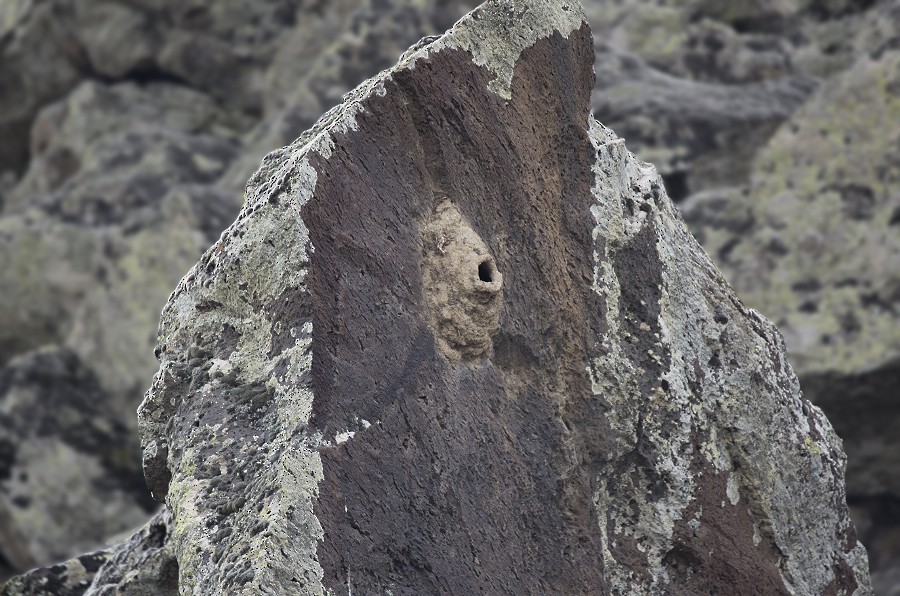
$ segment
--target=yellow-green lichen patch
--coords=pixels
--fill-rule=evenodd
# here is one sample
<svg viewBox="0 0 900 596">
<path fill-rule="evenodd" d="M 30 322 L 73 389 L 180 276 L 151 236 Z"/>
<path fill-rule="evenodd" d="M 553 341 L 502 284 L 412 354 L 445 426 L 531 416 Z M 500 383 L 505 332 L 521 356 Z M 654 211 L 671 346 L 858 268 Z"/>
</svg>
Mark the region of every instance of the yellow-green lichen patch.
<svg viewBox="0 0 900 596">
<path fill-rule="evenodd" d="M 804 440 L 804 445 L 811 454 L 816 455 L 822 455 L 823 451 L 815 441 L 810 437 L 806 437 Z"/>
<path fill-rule="evenodd" d="M 885 301 L 897 281 L 896 264 L 900 258 L 900 239 L 890 224 L 895 209 L 891 197 L 900 173 L 893 151 L 900 139 L 895 129 L 882 123 L 900 120 L 900 102 L 897 92 L 900 55 L 893 51 L 876 60 L 863 56 L 853 68 L 825 83 L 774 137 L 757 159 L 750 197 L 735 199 L 752 207 L 753 232 L 737 240 L 732 232 L 711 231 L 705 238 L 706 248 L 716 255 L 729 243 L 736 242 L 721 262 L 726 274 L 749 303 L 780 324 L 799 371 L 804 375 L 825 371 L 863 371 L 893 357 L 900 348 L 900 334 L 888 311 L 876 305 Z"/>
</svg>

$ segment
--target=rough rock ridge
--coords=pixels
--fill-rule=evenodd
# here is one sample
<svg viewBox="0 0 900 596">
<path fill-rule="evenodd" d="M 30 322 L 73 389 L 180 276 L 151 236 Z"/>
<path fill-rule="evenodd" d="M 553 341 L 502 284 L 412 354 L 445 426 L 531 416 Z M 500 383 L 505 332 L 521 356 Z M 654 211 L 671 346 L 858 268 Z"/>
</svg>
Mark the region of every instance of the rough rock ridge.
<svg viewBox="0 0 900 596">
<path fill-rule="evenodd" d="M 5 0 L 0 11 L 0 361 L 0 376 L 20 375 L 14 394 L 0 392 L 0 407 L 26 393 L 33 404 L 57 402 L 40 375 L 21 375 L 21 363 L 38 363 L 54 352 L 100 383 L 90 394 L 112 427 L 135 427 L 134 410 L 157 364 L 152 356 L 159 311 L 175 283 L 238 213 L 243 185 L 265 152 L 290 142 L 359 81 L 392 64 L 413 40 L 443 31 L 474 4 L 466 0 L 229 0 L 162 3 L 157 0 Z M 588 0 L 584 7 L 595 34 L 597 82 L 591 99 L 597 117 L 624 138 L 637 156 L 655 164 L 689 226 L 743 300 L 778 324 L 806 396 L 829 414 L 848 454 L 848 498 L 880 592 L 900 595 L 900 516 L 897 414 L 900 249 L 896 242 L 900 210 L 898 145 L 897 58 L 900 47 L 900 0 L 777 0 L 762 2 Z M 35 563 L 48 564 L 101 545 L 109 532 L 127 529 L 143 512 L 144 492 L 130 480 L 141 473 L 136 436 L 117 433 L 117 465 L 110 468 L 100 442 L 82 443 L 78 454 L 89 473 L 66 475 L 68 492 L 119 506 L 116 517 L 60 496 L 55 479 L 32 468 L 40 462 L 67 467 L 66 437 L 32 434 L 27 448 L 0 450 L 0 468 L 16 469 L 0 482 L 0 533 L 30 537 L 0 542 L 0 580 Z M 44 427 L 66 428 L 47 410 Z M 37 450 L 59 458 L 30 456 Z"/>
<path fill-rule="evenodd" d="M 160 330 L 160 369 L 139 412 L 146 476 L 152 491 L 172 511 L 171 544 L 183 593 L 322 593 L 348 590 L 400 593 L 642 593 L 746 590 L 770 594 L 870 594 L 865 551 L 856 539 L 846 508 L 841 445 L 821 411 L 802 398 L 779 332 L 761 316 L 743 306 L 685 228 L 652 166 L 636 160 L 617 137 L 590 116 L 593 45 L 582 11 L 574 1 L 489 1 L 446 35 L 409 51 L 397 66 L 362 85 L 290 147 L 270 154 L 247 186 L 247 201 L 237 220 L 182 281 L 164 310 Z M 451 333 L 473 333 L 454 344 Z"/>
<path fill-rule="evenodd" d="M 585 7 L 595 32 L 598 82 L 594 92 L 595 115 L 628 141 L 629 149 L 658 168 L 688 225 L 743 301 L 774 321 L 784 335 L 790 358 L 807 399 L 820 406 L 832 421 L 848 455 L 847 490 L 857 528 L 870 553 L 874 584 L 879 594 L 900 596 L 900 445 L 898 441 L 900 366 L 900 151 L 900 1 L 804 0 L 745 2 L 629 0 L 625 2 L 586 2 Z"/>
</svg>

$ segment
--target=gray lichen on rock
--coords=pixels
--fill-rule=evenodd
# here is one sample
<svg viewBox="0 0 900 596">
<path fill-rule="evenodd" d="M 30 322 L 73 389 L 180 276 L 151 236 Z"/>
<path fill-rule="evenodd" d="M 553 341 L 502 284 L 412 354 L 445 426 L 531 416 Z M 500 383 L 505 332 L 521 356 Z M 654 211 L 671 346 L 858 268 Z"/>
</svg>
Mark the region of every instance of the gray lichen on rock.
<svg viewBox="0 0 900 596">
<path fill-rule="evenodd" d="M 894 411 L 896 380 L 900 374 L 900 328 L 896 306 L 900 291 L 900 235 L 897 230 L 900 199 L 896 191 L 900 176 L 900 129 L 878 123 L 900 122 L 900 51 L 889 50 L 860 58 L 853 68 L 822 85 L 789 124 L 781 128 L 760 153 L 746 197 L 727 197 L 719 204 L 700 196 L 687 205 L 686 215 L 710 252 L 718 255 L 721 269 L 746 300 L 779 322 L 807 396 L 832 415 L 852 459 L 847 477 L 857 497 L 899 493 L 897 416 Z M 737 235 L 730 225 L 739 209 L 743 222 Z"/>
<path fill-rule="evenodd" d="M 0 541 L 2 557 L 16 568 L 32 568 L 44 561 L 64 560 L 73 546 L 82 552 L 97 548 L 110 536 L 143 523 L 155 504 L 147 497 L 139 463 L 130 457 L 137 444 L 133 435 L 117 418 L 111 409 L 112 396 L 101 387 L 99 381 L 74 353 L 68 350 L 47 348 L 16 358 L 0 369 Z M 83 509 L 74 515 L 76 505 Z"/>
<path fill-rule="evenodd" d="M 174 596 L 178 594 L 178 564 L 172 549 L 173 544 L 170 540 L 173 516 L 164 508 L 129 538 L 111 548 L 82 555 L 52 567 L 35 569 L 11 580 L 0 588 L 0 596 Z"/>
<path fill-rule="evenodd" d="M 94 571 L 90 585 L 83 596 L 174 596 L 179 594 L 178 573 L 178 563 L 173 549 L 174 543 L 170 540 L 173 527 L 172 515 L 165 507 L 128 539 L 104 552 L 105 563 Z"/>
<path fill-rule="evenodd" d="M 591 369 L 595 393 L 610 400 L 609 420 L 618 437 L 616 453 L 605 454 L 610 463 L 601 466 L 598 510 L 605 511 L 604 532 L 611 539 L 605 552 L 606 572 L 615 585 L 625 586 L 635 579 L 634 570 L 619 561 L 636 556 L 646 565 L 650 594 L 674 579 L 698 591 L 712 582 L 701 570 L 720 556 L 731 573 L 753 578 L 762 593 L 868 593 L 865 549 L 857 543 L 849 548 L 853 528 L 845 507 L 834 507 L 835 495 L 843 494 L 845 459 L 838 438 L 820 410 L 800 398 L 799 385 L 787 360 L 783 339 L 773 325 L 757 313 L 744 307 L 695 243 L 668 200 L 657 200 L 661 181 L 652 166 L 635 161 L 618 141 L 607 142 L 598 126 L 593 137 L 599 155 L 596 167 L 598 202 L 593 209 L 604 250 L 598 253 L 597 289 L 609 300 L 608 323 L 625 342 L 612 342 Z M 703 520 L 715 516 L 718 531 L 741 539 L 712 544 Z M 834 545 L 837 550 L 809 548 L 809 542 Z M 643 465 L 628 462 L 628 453 L 639 454 Z M 608 194 L 628 188 L 621 202 Z M 654 495 L 644 504 L 634 495 Z M 845 570 L 855 569 L 851 581 Z M 635 401 L 635 393 L 649 397 Z"/>
<path fill-rule="evenodd" d="M 503 98 L 510 99 L 515 66 L 522 52 L 533 44 L 536 39 L 547 37 L 555 33 L 567 37 L 584 24 L 584 14 L 579 2 L 534 2 L 530 0 L 505 0 L 498 2 L 488 2 L 469 14 L 466 26 L 458 28 L 452 35 L 444 36 L 437 44 L 423 51 L 425 57 L 432 51 L 447 48 L 459 49 L 470 52 L 476 65 L 487 68 L 496 76 L 488 85 L 489 89 Z M 502 36 L 495 35 L 499 25 L 505 29 Z"/>
</svg>

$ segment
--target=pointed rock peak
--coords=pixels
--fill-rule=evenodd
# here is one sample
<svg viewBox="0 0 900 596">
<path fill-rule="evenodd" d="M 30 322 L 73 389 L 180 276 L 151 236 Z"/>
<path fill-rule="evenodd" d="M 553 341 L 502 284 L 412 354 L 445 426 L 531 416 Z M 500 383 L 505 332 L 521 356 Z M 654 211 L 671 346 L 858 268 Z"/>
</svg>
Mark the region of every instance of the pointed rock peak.
<svg viewBox="0 0 900 596">
<path fill-rule="evenodd" d="M 484 4 L 465 17 L 449 32 L 431 46 L 408 57 L 414 62 L 418 57 L 445 48 L 464 49 L 472 54 L 475 64 L 489 69 L 495 76 L 487 85 L 491 91 L 506 99 L 511 99 L 513 73 L 517 61 L 523 50 L 533 45 L 538 40 L 556 33 L 566 38 L 587 23 L 579 1 L 557 0 L 493 0 Z"/>
<path fill-rule="evenodd" d="M 770 323 L 742 305 L 685 228 L 653 167 L 635 160 L 616 136 L 591 118 L 593 42 L 576 2 L 490 2 L 463 19 L 445 36 L 408 52 L 399 64 L 360 86 L 292 145 L 269 155 L 248 185 L 246 204 L 238 218 L 181 282 L 161 315 L 160 369 L 139 411 L 147 485 L 171 510 L 166 553 L 176 554 L 180 593 L 450 593 L 642 594 L 661 593 L 850 593 L 868 588 L 865 552 L 853 534 L 845 501 L 841 444 L 819 409 L 802 400 L 780 336 Z"/>
</svg>

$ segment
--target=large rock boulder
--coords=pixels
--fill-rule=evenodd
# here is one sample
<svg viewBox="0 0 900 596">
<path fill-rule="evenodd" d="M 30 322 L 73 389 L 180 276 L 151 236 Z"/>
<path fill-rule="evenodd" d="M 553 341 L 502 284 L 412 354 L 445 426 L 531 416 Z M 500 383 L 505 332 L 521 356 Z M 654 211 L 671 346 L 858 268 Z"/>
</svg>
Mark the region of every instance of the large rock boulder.
<svg viewBox="0 0 900 596">
<path fill-rule="evenodd" d="M 657 164 L 675 201 L 705 190 L 737 186 L 748 183 L 756 156 L 785 121 L 807 100 L 818 84 L 851 69 L 858 57 L 895 46 L 899 32 L 896 0 L 857 2 L 846 0 L 778 0 L 762 2 L 743 2 L 630 0 L 626 2 L 586 2 L 586 10 L 596 34 L 598 84 L 594 93 L 595 115 L 627 140 L 640 157 Z"/>
<path fill-rule="evenodd" d="M 803 108 L 771 140 L 755 164 L 752 184 L 744 197 L 703 195 L 692 198 L 685 210 L 695 232 L 718 262 L 741 296 L 774 318 L 783 331 L 806 394 L 833 414 L 837 429 L 854 455 L 847 477 L 857 494 L 900 493 L 900 436 L 896 432 L 900 418 L 892 391 L 900 374 L 900 213 L 900 127 L 878 124 L 900 121 L 900 50 L 862 57 L 853 69 L 823 85 Z"/>
<path fill-rule="evenodd" d="M 47 107 L 37 119 L 32 137 L 34 153 L 29 172 L 9 195 L 0 226 L 0 251 L 16 266 L 0 268 L 0 365 L 14 356 L 47 345 L 65 345 L 92 366 L 95 375 L 113 396 L 113 406 L 122 422 L 133 427 L 134 396 L 141 392 L 153 370 L 154 320 L 169 291 L 163 283 L 177 279 L 204 248 L 214 241 L 240 208 L 239 196 L 227 195 L 212 185 L 236 155 L 237 146 L 219 134 L 227 117 L 201 94 L 169 84 L 107 86 L 86 82 L 63 101 Z"/>
<path fill-rule="evenodd" d="M 863 2 L 807 0 L 726 3 L 695 0 L 675 3 L 635 0 L 627 2 L 588 2 L 585 7 L 596 33 L 598 83 L 594 92 L 595 115 L 626 139 L 638 156 L 654 163 L 661 171 L 670 195 L 678 201 L 690 228 L 745 302 L 776 322 L 784 334 L 789 354 L 807 398 L 823 408 L 844 440 L 849 460 L 847 483 L 855 517 L 873 556 L 872 563 L 880 593 L 900 594 L 900 490 L 896 486 L 900 475 L 898 357 L 900 353 L 897 230 L 900 219 L 900 197 L 896 192 L 899 167 L 897 53 L 900 46 L 900 1 Z"/>
<path fill-rule="evenodd" d="M 847 478 L 849 496 L 858 507 L 855 514 L 867 540 L 876 545 L 873 565 L 888 571 L 881 586 L 885 593 L 900 593 L 897 572 L 888 570 L 900 560 L 900 479 L 900 402 L 900 208 L 900 128 L 886 124 L 900 121 L 900 51 L 889 50 L 861 57 L 853 69 L 823 84 L 807 104 L 772 138 L 754 165 L 752 181 L 747 190 L 701 193 L 684 204 L 687 221 L 743 298 L 776 320 L 783 333 L 806 396 L 827 411 L 849 454 Z"/>
<path fill-rule="evenodd" d="M 866 552 L 856 539 L 846 508 L 840 442 L 819 408 L 802 399 L 780 335 L 768 321 L 742 304 L 684 226 L 653 167 L 635 159 L 615 135 L 591 118 L 593 43 L 581 8 L 571 0 L 488 2 L 440 39 L 415 46 L 395 67 L 362 85 L 292 145 L 269 155 L 250 181 L 241 215 L 181 282 L 164 310 L 160 328 L 160 367 L 139 413 L 146 479 L 155 496 L 169 505 L 181 592 L 237 594 L 358 591 L 406 593 L 590 593 L 727 592 L 868 594 Z"/>
<path fill-rule="evenodd" d="M 69 353 L 95 378 L 117 423 L 134 428 L 133 411 L 152 371 L 158 312 L 171 288 L 239 210 L 242 186 L 265 152 L 291 142 L 360 80 L 390 65 L 412 40 L 443 31 L 474 1 L 365 0 L 187 3 L 136 1 L 8 0 L 0 10 L 0 210 L 0 341 L 0 366 L 21 355 L 32 362 L 44 348 Z M 805 280 L 784 281 L 805 270 L 769 250 L 803 253 L 801 222 L 764 194 L 782 182 L 758 186 L 772 155 L 805 156 L 863 165 L 854 176 L 862 188 L 872 183 L 862 174 L 897 168 L 890 137 L 895 116 L 881 108 L 892 87 L 878 83 L 898 45 L 900 5 L 897 1 L 799 0 L 726 4 L 701 0 L 670 3 L 638 0 L 621 3 L 586 1 L 586 14 L 595 31 L 597 82 L 591 99 L 597 116 L 628 141 L 630 149 L 659 168 L 672 198 L 693 196 L 684 207 L 688 222 L 741 295 L 784 328 L 791 359 L 809 396 L 836 421 L 850 453 L 849 486 L 859 527 L 875 550 L 874 568 L 900 560 L 897 538 L 900 499 L 894 489 L 895 379 L 891 281 L 890 243 L 857 243 L 866 222 L 840 222 L 843 207 L 824 193 L 803 191 L 804 200 L 842 232 L 815 250 L 818 276 L 853 268 L 857 285 L 800 293 L 784 289 Z M 813 131 L 811 116 L 829 102 L 837 115 L 846 107 L 861 117 L 843 123 L 854 138 L 888 142 L 886 154 L 872 157 L 868 141 L 841 145 L 834 135 L 823 155 L 816 134 L 787 134 L 795 127 Z M 72 555 L 83 548 L 75 528 L 67 535 L 59 525 L 76 516 L 47 511 L 44 527 L 54 527 L 52 543 Z M 890 234 L 891 217 L 892 197 L 879 194 L 872 228 Z M 865 328 L 847 333 L 839 330 L 849 311 Z M 751 280 L 750 268 L 777 279 L 773 284 Z M 17 559 L 0 539 L 0 561 Z M 796 173 L 792 165 L 773 174 L 783 181 Z M 718 254 L 733 255 L 739 242 L 740 267 Z M 82 505 L 70 500 L 67 512 L 80 512 Z M 900 583 L 887 578 L 881 591 Z M 760 224 L 771 214 L 777 225 Z"/>
<path fill-rule="evenodd" d="M 18 185 L 8 192 L 0 227 L 0 375 L 1 435 L 10 441 L 15 474 L 0 487 L 0 507 L 9 514 L 0 517 L 0 535 L 25 535 L 25 541 L 0 540 L 0 577 L 67 558 L 103 544 L 109 537 L 140 525 L 150 513 L 141 476 L 135 414 L 136 402 L 154 368 L 153 351 L 158 313 L 175 282 L 239 211 L 240 198 L 211 185 L 237 153 L 236 143 L 220 136 L 231 117 L 202 94 L 168 83 L 108 85 L 86 81 L 63 100 L 46 107 L 34 122 L 31 166 Z M 72 437 L 93 437 L 73 443 Z"/>
</svg>

